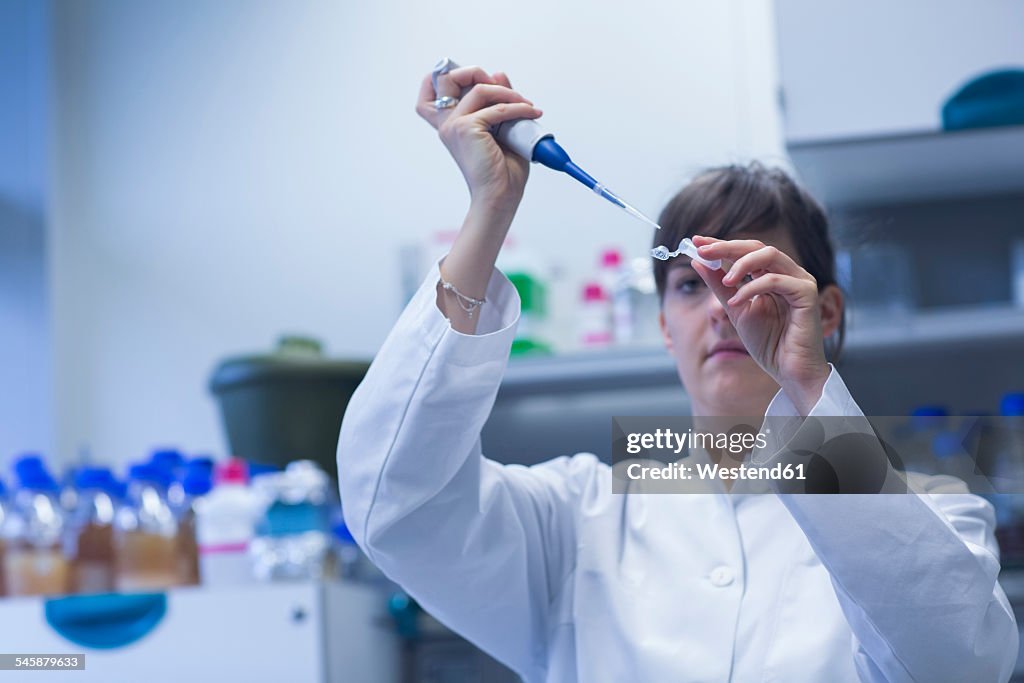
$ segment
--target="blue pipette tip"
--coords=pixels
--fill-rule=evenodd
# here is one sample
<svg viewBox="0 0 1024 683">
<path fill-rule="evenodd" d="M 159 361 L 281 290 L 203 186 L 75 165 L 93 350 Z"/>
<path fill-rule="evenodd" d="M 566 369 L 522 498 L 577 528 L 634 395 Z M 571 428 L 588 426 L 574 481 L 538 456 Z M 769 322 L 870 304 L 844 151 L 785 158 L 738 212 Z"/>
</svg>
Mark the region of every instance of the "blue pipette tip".
<svg viewBox="0 0 1024 683">
<path fill-rule="evenodd" d="M 570 158 L 567 152 L 551 137 L 547 137 L 540 140 L 535 146 L 533 152 L 533 160 L 554 170 L 564 172 L 580 182 L 600 196 L 617 206 L 636 218 L 660 230 L 660 226 L 655 222 L 620 198 L 575 164 Z"/>
</svg>

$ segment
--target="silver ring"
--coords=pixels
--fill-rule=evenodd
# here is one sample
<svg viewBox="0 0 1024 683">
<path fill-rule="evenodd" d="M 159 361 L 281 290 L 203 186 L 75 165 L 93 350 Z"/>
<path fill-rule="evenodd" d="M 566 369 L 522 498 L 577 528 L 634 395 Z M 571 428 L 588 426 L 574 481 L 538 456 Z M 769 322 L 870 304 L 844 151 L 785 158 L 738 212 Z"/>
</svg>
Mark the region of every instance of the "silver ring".
<svg viewBox="0 0 1024 683">
<path fill-rule="evenodd" d="M 453 69 L 458 68 L 458 64 L 446 56 L 440 60 L 434 67 L 431 72 L 432 84 L 434 89 L 435 95 L 437 94 L 438 82 L 439 76 L 449 73 Z"/>
<path fill-rule="evenodd" d="M 460 98 L 448 96 L 443 96 L 432 101 L 435 109 L 439 111 L 451 108 L 456 106 L 460 100 Z"/>
</svg>

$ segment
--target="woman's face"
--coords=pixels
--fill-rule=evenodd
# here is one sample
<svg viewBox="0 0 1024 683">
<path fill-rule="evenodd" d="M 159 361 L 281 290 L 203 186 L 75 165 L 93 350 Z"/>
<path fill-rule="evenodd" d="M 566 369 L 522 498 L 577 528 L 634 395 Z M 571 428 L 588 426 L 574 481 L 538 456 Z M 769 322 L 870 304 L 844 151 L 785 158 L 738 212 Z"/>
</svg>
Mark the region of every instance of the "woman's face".
<svg viewBox="0 0 1024 683">
<path fill-rule="evenodd" d="M 762 416 L 780 387 L 747 353 L 721 304 L 690 265 L 690 258 L 676 256 L 668 270 L 660 320 L 665 346 L 676 361 L 677 371 L 690 399 L 694 416 Z M 743 234 L 729 235 L 730 239 L 754 238 L 775 246 L 797 260 L 793 243 L 787 230 L 776 229 L 749 235 Z M 727 268 L 732 263 L 724 263 L 722 267 Z"/>
</svg>

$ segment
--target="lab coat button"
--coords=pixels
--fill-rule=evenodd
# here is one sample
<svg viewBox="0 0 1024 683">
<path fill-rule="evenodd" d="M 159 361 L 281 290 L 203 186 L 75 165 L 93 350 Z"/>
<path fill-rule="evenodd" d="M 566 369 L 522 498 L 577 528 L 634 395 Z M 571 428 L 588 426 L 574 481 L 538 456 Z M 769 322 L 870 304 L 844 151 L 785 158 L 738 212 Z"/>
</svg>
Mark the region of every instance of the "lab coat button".
<svg viewBox="0 0 1024 683">
<path fill-rule="evenodd" d="M 724 566 L 719 566 L 712 570 L 709 577 L 712 584 L 717 587 L 724 587 L 729 585 L 733 582 L 735 577 L 734 572 L 730 567 Z"/>
</svg>

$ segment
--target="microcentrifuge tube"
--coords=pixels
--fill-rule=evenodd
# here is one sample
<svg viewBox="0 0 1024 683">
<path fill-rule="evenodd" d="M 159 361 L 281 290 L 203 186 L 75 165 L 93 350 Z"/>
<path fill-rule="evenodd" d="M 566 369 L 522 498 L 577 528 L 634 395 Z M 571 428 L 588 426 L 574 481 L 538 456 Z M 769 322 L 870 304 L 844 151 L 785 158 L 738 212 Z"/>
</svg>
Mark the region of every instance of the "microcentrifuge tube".
<svg viewBox="0 0 1024 683">
<path fill-rule="evenodd" d="M 697 248 L 689 238 L 684 238 L 680 243 L 679 248 L 670 253 L 666 246 L 662 245 L 653 248 L 651 252 L 652 257 L 661 260 L 667 260 L 671 257 L 682 255 L 689 256 L 692 260 L 697 262 L 712 270 L 717 270 L 721 269 L 721 259 L 707 260 L 698 255 Z"/>
</svg>

